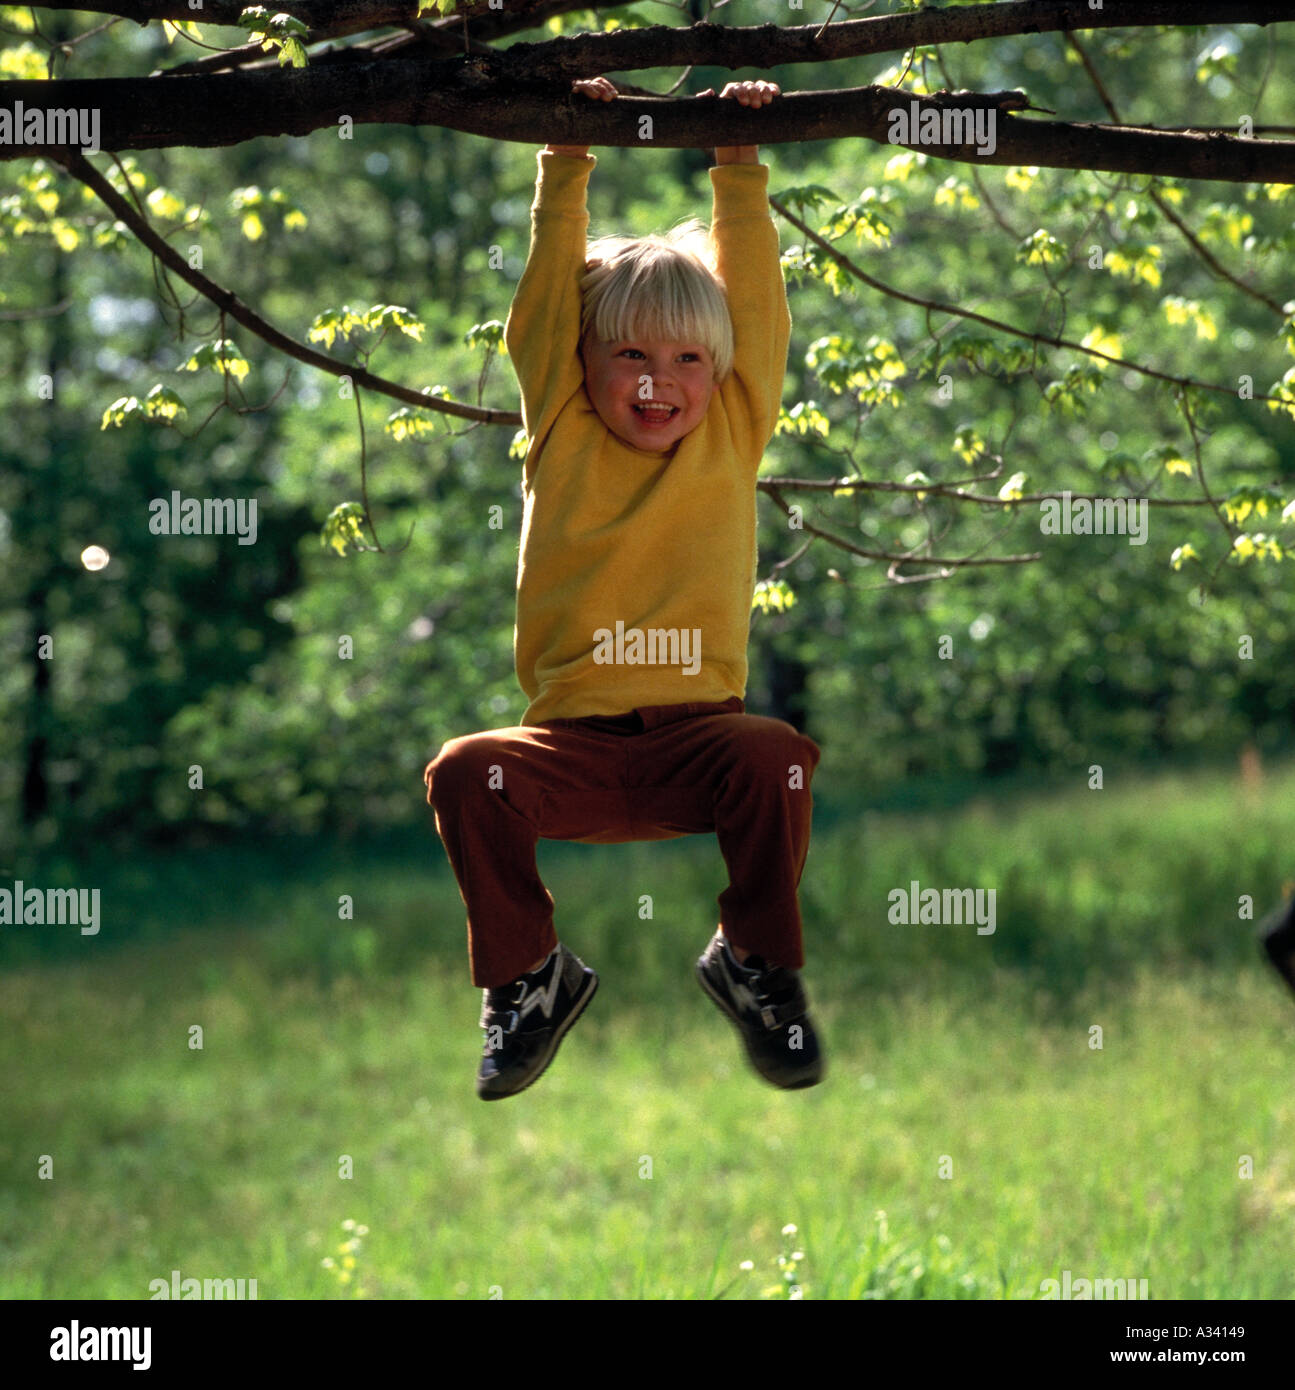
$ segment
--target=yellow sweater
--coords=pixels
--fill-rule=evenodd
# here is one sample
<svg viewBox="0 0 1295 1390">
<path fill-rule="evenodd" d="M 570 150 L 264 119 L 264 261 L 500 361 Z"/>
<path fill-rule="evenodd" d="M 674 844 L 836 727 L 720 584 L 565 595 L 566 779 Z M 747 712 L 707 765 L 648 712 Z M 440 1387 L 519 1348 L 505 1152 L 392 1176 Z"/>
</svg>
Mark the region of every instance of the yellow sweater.
<svg viewBox="0 0 1295 1390">
<path fill-rule="evenodd" d="M 745 694 L 751 605 L 756 576 L 756 475 L 778 416 L 792 325 L 779 260 L 779 239 L 767 201 L 768 166 L 734 163 L 710 169 L 714 200 L 711 231 L 734 330 L 735 365 L 699 424 L 664 454 L 630 447 L 605 427 L 587 392 L 579 349 L 582 277 L 586 255 L 586 188 L 596 160 L 540 152 L 529 257 L 514 296 L 503 336 L 518 377 L 527 436 L 514 643 L 517 678 L 530 702 L 521 723 L 623 713 L 642 705 L 717 702 Z"/>
</svg>

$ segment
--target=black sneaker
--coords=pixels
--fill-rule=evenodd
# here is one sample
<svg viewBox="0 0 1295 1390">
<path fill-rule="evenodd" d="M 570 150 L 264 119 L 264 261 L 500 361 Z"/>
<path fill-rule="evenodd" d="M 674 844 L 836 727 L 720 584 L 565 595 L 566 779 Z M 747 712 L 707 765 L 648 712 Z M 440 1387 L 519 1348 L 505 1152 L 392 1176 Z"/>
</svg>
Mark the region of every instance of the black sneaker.
<svg viewBox="0 0 1295 1390">
<path fill-rule="evenodd" d="M 823 1078 L 825 1067 L 816 1032 L 809 1017 L 806 995 L 797 971 L 781 966 L 769 967 L 760 956 L 752 955 L 741 965 L 731 954 L 722 933 L 717 931 L 695 967 L 702 988 L 736 1027 L 752 1065 L 762 1078 L 783 1089 L 797 1089 L 815 1085 Z"/>
<path fill-rule="evenodd" d="M 597 974 L 560 942 L 544 965 L 532 974 L 525 974 L 509 985 L 484 989 L 480 1026 L 487 1032 L 475 1089 L 482 1100 L 495 1100 L 516 1094 L 538 1080 L 554 1057 L 562 1038 L 583 1012 L 597 989 Z"/>
<path fill-rule="evenodd" d="M 1261 942 L 1269 960 L 1293 991 L 1295 991 L 1295 896 L 1289 902 L 1279 907 L 1265 919 L 1260 928 Z"/>
</svg>

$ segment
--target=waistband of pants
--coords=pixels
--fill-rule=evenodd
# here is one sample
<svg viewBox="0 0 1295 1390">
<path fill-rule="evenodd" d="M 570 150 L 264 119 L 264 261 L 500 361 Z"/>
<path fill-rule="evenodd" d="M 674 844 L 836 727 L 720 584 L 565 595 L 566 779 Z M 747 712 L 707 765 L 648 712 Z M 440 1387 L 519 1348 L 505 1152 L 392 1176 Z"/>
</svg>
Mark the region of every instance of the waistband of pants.
<svg viewBox="0 0 1295 1390">
<path fill-rule="evenodd" d="M 640 732 L 696 716 L 745 712 L 744 700 L 735 696 L 721 702 L 700 702 L 636 707 L 624 714 L 616 715 L 600 715 L 542 721 L 547 724 L 584 727 L 619 732 Z"/>
</svg>

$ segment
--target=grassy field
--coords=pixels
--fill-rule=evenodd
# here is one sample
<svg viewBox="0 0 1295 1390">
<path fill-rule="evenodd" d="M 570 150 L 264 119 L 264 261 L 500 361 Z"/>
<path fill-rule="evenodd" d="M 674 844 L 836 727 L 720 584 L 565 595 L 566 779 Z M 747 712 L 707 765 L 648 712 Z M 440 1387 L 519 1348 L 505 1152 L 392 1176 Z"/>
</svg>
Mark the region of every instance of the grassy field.
<svg viewBox="0 0 1295 1390">
<path fill-rule="evenodd" d="M 439 845 L 358 856 L 327 848 L 275 864 L 275 848 L 129 863 L 102 882 L 104 930 L 51 960 L 11 960 L 0 980 L 0 1293 L 9 1298 L 146 1298 L 155 1278 L 256 1278 L 259 1298 L 1038 1298 L 1044 1279 L 1146 1279 L 1149 1298 L 1291 1298 L 1295 1195 L 1295 1003 L 1257 958 L 1254 923 L 1238 919 L 1238 896 L 1250 893 L 1261 916 L 1295 874 L 1295 770 L 1248 793 L 1223 776 L 1164 777 L 1121 789 L 975 803 L 946 814 L 824 816 L 803 881 L 808 989 L 830 1057 L 827 1081 L 806 1092 L 780 1093 L 751 1074 L 731 1029 L 697 987 L 691 964 L 709 937 L 725 872 L 713 837 L 627 846 L 541 845 L 541 869 L 557 903 L 559 935 L 601 973 L 600 993 L 538 1085 L 517 1098 L 485 1106 L 474 1095 L 480 993 L 469 984 L 461 903 Z M 886 894 L 915 878 L 924 885 L 995 888 L 998 928 L 890 925 Z M 355 922 L 337 921 L 340 893 L 355 897 Z M 652 895 L 654 920 L 638 920 L 639 895 Z"/>
</svg>

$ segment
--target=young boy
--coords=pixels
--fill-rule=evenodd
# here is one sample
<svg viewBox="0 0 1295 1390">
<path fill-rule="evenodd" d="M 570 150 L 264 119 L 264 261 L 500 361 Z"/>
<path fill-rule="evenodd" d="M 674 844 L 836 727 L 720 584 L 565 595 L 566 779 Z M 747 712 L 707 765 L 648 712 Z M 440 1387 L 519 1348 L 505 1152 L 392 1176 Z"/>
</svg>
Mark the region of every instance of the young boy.
<svg viewBox="0 0 1295 1390">
<path fill-rule="evenodd" d="M 530 702 L 519 726 L 450 739 L 425 771 L 428 798 L 466 907 L 472 980 L 484 990 L 480 1026 L 487 1032 L 475 1088 L 485 1101 L 515 1095 L 539 1078 L 596 990 L 599 977 L 555 937 L 552 899 L 537 874 L 538 838 L 610 844 L 715 832 L 729 872 L 718 929 L 695 968 L 703 989 L 736 1027 L 757 1073 L 783 1089 L 821 1081 L 825 1067 L 799 975 L 804 958 L 797 890 L 808 849 L 817 745 L 783 721 L 745 714 L 746 652 L 756 567 L 755 476 L 778 415 L 791 325 L 763 167 L 753 146 L 716 150 L 711 264 L 686 244 L 693 223 L 667 238 L 606 238 L 586 248 L 586 185 L 596 161 L 584 147 L 549 146 L 540 153 L 529 256 L 510 309 L 504 340 L 518 376 L 527 441 L 514 643 L 518 680 Z M 758 107 L 778 94 L 771 82 L 726 85 L 722 96 Z M 611 100 L 616 88 L 601 77 L 574 85 L 589 97 Z"/>
</svg>

